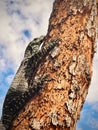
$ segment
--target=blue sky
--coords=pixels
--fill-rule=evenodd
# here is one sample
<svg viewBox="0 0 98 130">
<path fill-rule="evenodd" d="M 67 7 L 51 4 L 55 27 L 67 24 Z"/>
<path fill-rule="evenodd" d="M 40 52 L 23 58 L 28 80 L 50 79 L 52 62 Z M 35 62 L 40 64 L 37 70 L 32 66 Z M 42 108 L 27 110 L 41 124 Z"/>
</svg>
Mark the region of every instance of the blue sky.
<svg viewBox="0 0 98 130">
<path fill-rule="evenodd" d="M 48 27 L 48 21 L 52 9 L 52 5 L 54 0 L 7 0 L 3 0 L 1 1 L 0 2 L 0 115 L 1 117 L 2 107 L 2 103 L 3 105 L 4 98 L 13 78 L 18 68 L 23 57 L 24 52 L 26 47 L 31 40 L 35 37 L 37 37 L 41 35 L 45 35 L 47 31 Z M 78 122 L 77 126 L 77 130 L 98 130 L 98 80 L 98 53 L 96 53 L 93 64 L 93 76 L 88 95 L 82 111 L 81 114 L 80 120 Z"/>
</svg>

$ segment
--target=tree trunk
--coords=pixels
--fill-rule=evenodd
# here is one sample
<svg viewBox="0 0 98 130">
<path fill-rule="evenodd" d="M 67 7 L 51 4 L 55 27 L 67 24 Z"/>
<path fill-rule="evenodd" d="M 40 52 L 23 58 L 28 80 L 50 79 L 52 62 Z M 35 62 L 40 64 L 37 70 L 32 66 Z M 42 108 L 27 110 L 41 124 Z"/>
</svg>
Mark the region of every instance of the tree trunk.
<svg viewBox="0 0 98 130">
<path fill-rule="evenodd" d="M 47 75 L 47 80 L 45 80 L 43 85 L 43 89 L 30 100 L 20 112 L 19 114 L 13 122 L 11 130 L 76 130 L 76 123 L 80 116 L 80 112 L 86 97 L 90 83 L 92 74 L 92 64 L 93 56 L 96 50 L 95 40 L 96 38 L 96 27 L 95 23 L 96 9 L 96 1 L 92 0 L 55 0 L 52 13 L 49 20 L 49 26 L 48 31 L 46 37 L 45 44 L 48 44 L 49 41 L 53 39 L 60 38 L 61 40 L 58 46 L 56 46 L 42 62 L 39 66 L 36 73 L 36 77 L 40 76 Z"/>
</svg>

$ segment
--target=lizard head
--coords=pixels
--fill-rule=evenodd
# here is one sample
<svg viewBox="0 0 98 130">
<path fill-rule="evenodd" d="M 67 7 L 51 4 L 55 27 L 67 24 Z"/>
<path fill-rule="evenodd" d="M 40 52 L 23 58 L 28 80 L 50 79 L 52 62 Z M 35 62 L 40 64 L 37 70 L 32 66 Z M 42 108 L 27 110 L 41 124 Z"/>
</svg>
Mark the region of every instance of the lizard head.
<svg viewBox="0 0 98 130">
<path fill-rule="evenodd" d="M 33 55 L 38 52 L 40 46 L 43 42 L 45 38 L 45 36 L 41 36 L 38 38 L 33 38 L 35 39 L 31 41 L 28 45 L 25 52 L 24 57 L 24 58 L 28 58 L 32 56 Z"/>
</svg>

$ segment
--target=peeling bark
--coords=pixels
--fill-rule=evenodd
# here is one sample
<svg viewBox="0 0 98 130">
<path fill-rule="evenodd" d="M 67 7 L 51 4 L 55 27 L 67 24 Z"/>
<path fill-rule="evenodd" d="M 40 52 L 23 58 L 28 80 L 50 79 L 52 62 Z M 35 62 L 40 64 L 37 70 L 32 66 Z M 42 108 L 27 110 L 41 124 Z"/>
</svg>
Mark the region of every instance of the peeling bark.
<svg viewBox="0 0 98 130">
<path fill-rule="evenodd" d="M 19 114 L 17 118 L 13 122 L 11 130 L 75 130 L 77 121 L 80 117 L 80 112 L 88 92 L 88 89 L 91 81 L 92 71 L 92 62 L 94 54 L 96 51 L 96 46 L 95 42 L 96 38 L 96 29 L 95 18 L 97 13 L 96 10 L 96 1 L 92 0 L 55 0 L 52 13 L 49 20 L 49 26 L 48 31 L 46 37 L 46 45 L 52 38 L 60 38 L 61 40 L 59 47 L 55 47 L 42 63 L 40 65 L 36 73 L 36 76 L 43 76 L 44 74 L 48 76 L 44 83 L 42 91 L 28 102 L 24 108 Z"/>
</svg>

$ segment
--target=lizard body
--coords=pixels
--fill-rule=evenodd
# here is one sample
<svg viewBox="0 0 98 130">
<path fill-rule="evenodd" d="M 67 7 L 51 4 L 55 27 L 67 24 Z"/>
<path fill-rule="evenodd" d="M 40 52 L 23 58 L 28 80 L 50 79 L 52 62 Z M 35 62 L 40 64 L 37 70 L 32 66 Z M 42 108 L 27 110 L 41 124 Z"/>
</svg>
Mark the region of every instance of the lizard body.
<svg viewBox="0 0 98 130">
<path fill-rule="evenodd" d="M 30 86 L 30 78 L 31 78 L 33 74 L 36 70 L 40 63 L 42 59 L 48 55 L 51 50 L 59 43 L 59 39 L 54 40 L 50 42 L 46 45 L 44 46 L 40 46 L 42 45 L 44 41 L 44 37 L 40 37 L 40 38 L 35 39 L 31 42 L 29 44 L 26 49 L 24 56 L 24 58 L 14 78 L 5 98 L 4 104 L 3 104 L 2 121 L 6 129 L 9 129 L 13 120 L 18 114 L 19 112 L 31 97 L 33 97 L 42 87 L 44 81 L 44 76 L 43 76 L 35 83 Z"/>
</svg>

